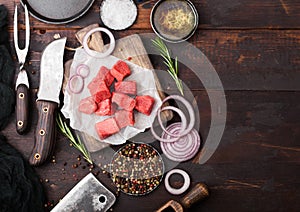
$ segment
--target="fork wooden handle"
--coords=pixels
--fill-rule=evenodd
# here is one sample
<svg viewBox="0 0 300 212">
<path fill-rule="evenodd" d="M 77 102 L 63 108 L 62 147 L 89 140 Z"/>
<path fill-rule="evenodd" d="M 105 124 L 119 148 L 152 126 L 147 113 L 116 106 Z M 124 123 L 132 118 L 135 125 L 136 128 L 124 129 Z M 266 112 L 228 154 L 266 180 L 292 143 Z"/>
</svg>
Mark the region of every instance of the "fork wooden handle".
<svg viewBox="0 0 300 212">
<path fill-rule="evenodd" d="M 29 107 L 28 109 L 29 103 L 29 90 L 25 84 L 22 84 L 18 85 L 16 93 L 16 131 L 20 134 L 21 134 L 25 133 L 28 127 L 29 117 Z"/>
</svg>

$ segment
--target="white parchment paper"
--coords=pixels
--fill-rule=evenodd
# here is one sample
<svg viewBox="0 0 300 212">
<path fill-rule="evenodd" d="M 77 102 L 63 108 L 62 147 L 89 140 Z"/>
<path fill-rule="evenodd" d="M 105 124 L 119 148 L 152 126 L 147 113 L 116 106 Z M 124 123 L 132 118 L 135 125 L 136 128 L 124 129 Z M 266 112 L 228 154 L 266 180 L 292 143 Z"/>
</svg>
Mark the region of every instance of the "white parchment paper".
<svg viewBox="0 0 300 212">
<path fill-rule="evenodd" d="M 76 75 L 76 67 L 81 64 L 86 64 L 90 69 L 90 74 L 84 80 L 84 88 L 82 92 L 78 94 L 75 94 L 70 91 L 67 86 L 65 93 L 62 111 L 65 117 L 70 119 L 70 124 L 72 128 L 88 134 L 101 142 L 105 142 L 111 144 L 116 145 L 124 143 L 129 139 L 141 132 L 150 127 L 155 117 L 155 112 L 161 105 L 161 100 L 157 91 L 154 78 L 153 71 L 148 69 L 143 68 L 127 61 L 126 62 L 131 70 L 132 74 L 123 80 L 125 81 L 134 80 L 137 84 L 137 95 L 150 95 L 156 100 L 151 115 L 147 116 L 134 110 L 135 123 L 134 127 L 128 126 L 124 128 L 118 133 L 109 137 L 104 140 L 100 140 L 95 129 L 95 124 L 109 117 L 110 116 L 98 116 L 94 114 L 90 115 L 79 112 L 78 108 L 80 100 L 85 98 L 91 95 L 87 86 L 97 74 L 101 66 L 105 66 L 110 69 L 119 59 L 113 56 L 109 56 L 102 59 L 93 58 L 86 54 L 83 49 L 78 49 L 75 54 L 73 62 L 71 66 L 70 76 Z"/>
</svg>

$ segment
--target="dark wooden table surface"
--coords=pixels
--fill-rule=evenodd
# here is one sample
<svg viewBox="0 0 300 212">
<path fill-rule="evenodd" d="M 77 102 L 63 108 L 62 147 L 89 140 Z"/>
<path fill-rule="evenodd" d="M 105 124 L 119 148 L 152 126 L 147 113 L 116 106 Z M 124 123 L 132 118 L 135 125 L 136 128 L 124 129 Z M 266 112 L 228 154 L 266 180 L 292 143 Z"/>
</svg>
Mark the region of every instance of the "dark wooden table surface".
<svg viewBox="0 0 300 212">
<path fill-rule="evenodd" d="M 189 172 L 193 183 L 204 182 L 210 186 L 211 196 L 207 200 L 194 206 L 190 211 L 300 211 L 300 205 L 300 58 L 300 0 L 208 0 L 193 1 L 200 15 L 200 24 L 195 34 L 189 41 L 203 52 L 214 66 L 224 86 L 227 103 L 227 123 L 221 142 L 217 150 L 207 163 L 200 165 L 191 161 L 177 165 Z M 35 168 L 44 186 L 50 205 L 45 209 L 50 209 L 54 205 L 84 176 L 91 171 L 83 160 L 77 161 L 79 152 L 69 145 L 68 139 L 58 134 L 53 160 L 42 166 Z M 81 18 L 69 24 L 53 25 L 43 23 L 31 17 L 31 45 L 28 59 L 30 63 L 28 66 L 33 105 L 36 92 L 39 85 L 39 65 L 41 52 L 57 33 L 68 38 L 67 46 L 75 47 L 79 45 L 74 35 L 80 29 L 92 23 L 99 23 L 99 8 L 100 0 L 96 0 L 91 9 Z M 167 193 L 163 184 L 159 188 L 147 196 L 135 197 L 120 194 L 113 208 L 114 211 L 153 211 L 171 199 L 179 200 L 181 196 L 175 197 Z M 211 117 L 210 104 L 205 90 L 187 68 L 181 67 L 180 76 L 192 91 L 198 102 L 201 119 L 200 132 L 204 140 L 207 136 Z M 115 38 L 119 38 L 136 33 L 152 32 L 149 20 L 151 8 L 157 1 L 138 1 L 138 19 L 132 27 L 124 31 L 114 31 Z M 30 133 L 21 136 L 16 133 L 14 123 L 15 117 L 11 117 L 11 122 L 2 133 L 8 137 L 9 142 L 28 158 L 33 145 L 34 126 L 37 117 L 33 115 Z M 13 28 L 13 12 L 18 0 L 0 0 L 9 10 L 9 29 L 12 36 Z M 97 174 L 97 178 L 113 191 L 116 191 L 109 178 L 97 168 L 91 170 Z M 153 66 L 162 67 L 161 60 L 153 60 Z M 177 90 L 173 84 L 164 83 L 163 87 Z M 65 54 L 65 60 L 70 59 L 73 53 Z M 72 165 L 82 162 L 76 169 Z M 11 45 L 13 40 L 11 35 Z"/>
</svg>

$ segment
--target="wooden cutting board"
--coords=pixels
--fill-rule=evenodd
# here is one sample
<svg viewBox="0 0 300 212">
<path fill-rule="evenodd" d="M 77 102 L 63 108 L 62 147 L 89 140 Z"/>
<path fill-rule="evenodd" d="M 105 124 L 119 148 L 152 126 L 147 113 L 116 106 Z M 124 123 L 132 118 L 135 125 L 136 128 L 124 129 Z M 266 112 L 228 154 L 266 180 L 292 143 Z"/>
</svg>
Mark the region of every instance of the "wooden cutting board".
<svg viewBox="0 0 300 212">
<path fill-rule="evenodd" d="M 142 41 L 139 35 L 135 34 L 117 40 L 115 49 L 112 54 L 113 55 L 123 60 L 127 60 L 130 59 L 130 62 L 140 66 L 148 69 L 153 70 L 153 67 Z M 91 136 L 87 134 L 82 132 L 76 131 L 76 133 L 84 142 L 89 152 L 94 152 L 102 149 L 110 145 L 95 139 Z M 89 43 L 90 47 L 98 51 L 102 51 L 107 49 L 109 45 L 104 45 L 101 34 L 97 33 L 92 35 Z M 76 36 L 81 44 L 84 36 L 91 28 L 97 27 L 97 25 L 92 25 L 83 29 L 76 33 Z M 156 75 L 154 73 L 154 77 L 156 82 L 157 89 L 162 100 L 165 97 L 162 91 L 160 83 Z M 173 116 L 172 112 L 168 111 L 164 111 L 162 115 L 164 120 L 170 120 Z M 67 66 L 65 72 L 68 75 L 69 72 Z M 66 75 L 65 79 L 69 79 Z M 67 81 L 65 80 L 64 85 Z M 66 66 L 70 65 L 70 63 Z"/>
</svg>

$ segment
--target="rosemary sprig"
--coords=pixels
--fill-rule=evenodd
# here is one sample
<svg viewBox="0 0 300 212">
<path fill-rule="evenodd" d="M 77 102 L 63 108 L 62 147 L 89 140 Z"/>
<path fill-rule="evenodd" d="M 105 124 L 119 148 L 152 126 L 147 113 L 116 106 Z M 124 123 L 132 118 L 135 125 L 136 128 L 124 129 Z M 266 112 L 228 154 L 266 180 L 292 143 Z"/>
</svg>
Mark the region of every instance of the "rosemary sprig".
<svg viewBox="0 0 300 212">
<path fill-rule="evenodd" d="M 182 82 L 183 81 L 178 78 L 178 63 L 177 56 L 174 61 L 171 57 L 171 55 L 170 51 L 164 42 L 158 37 L 157 37 L 153 40 L 152 41 L 153 45 L 156 47 L 159 52 L 161 56 L 164 60 L 164 64 L 168 67 L 168 72 L 174 80 L 181 94 L 184 95 Z"/>
<path fill-rule="evenodd" d="M 84 158 L 85 159 L 91 164 L 93 164 L 91 157 L 89 153 L 85 147 L 81 140 L 78 136 L 74 137 L 72 132 L 70 128 L 66 122 L 67 121 L 64 121 L 60 112 L 57 113 L 56 121 L 59 128 L 62 133 L 70 140 L 72 145 L 82 153 Z"/>
</svg>

